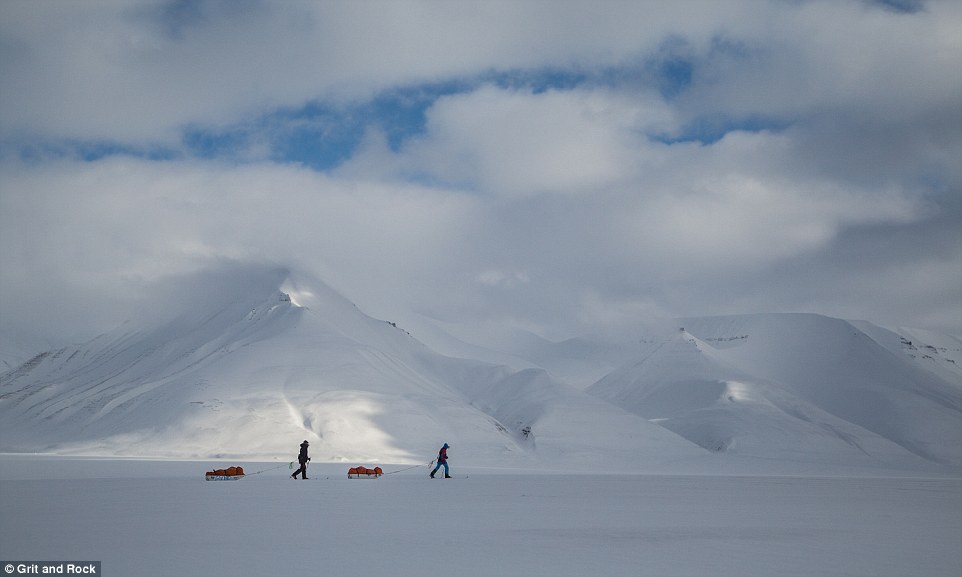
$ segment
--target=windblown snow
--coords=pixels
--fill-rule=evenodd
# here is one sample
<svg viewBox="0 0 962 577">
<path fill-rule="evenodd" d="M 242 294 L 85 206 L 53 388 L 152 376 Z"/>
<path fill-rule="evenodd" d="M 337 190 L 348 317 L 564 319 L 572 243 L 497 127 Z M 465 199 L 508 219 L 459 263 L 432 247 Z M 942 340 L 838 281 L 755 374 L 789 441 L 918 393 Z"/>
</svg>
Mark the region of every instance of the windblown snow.
<svg viewBox="0 0 962 577">
<path fill-rule="evenodd" d="M 299 440 L 308 438 L 315 462 L 420 463 L 444 440 L 473 466 L 579 471 L 593 469 L 628 472 L 678 471 L 693 468 L 784 470 L 867 469 L 921 471 L 962 470 L 962 342 L 954 337 L 805 314 L 770 314 L 678 320 L 670 330 L 654 330 L 614 344 L 587 337 L 559 343 L 530 339 L 523 345 L 498 347 L 451 336 L 450 327 L 434 325 L 424 342 L 394 323 L 371 318 L 320 281 L 295 279 L 287 270 L 254 271 L 248 283 L 225 282 L 221 290 L 189 293 L 86 343 L 40 353 L 0 375 L 0 451 L 86 455 L 203 458 L 289 459 Z M 469 358 L 454 353 L 478 352 Z"/>
</svg>

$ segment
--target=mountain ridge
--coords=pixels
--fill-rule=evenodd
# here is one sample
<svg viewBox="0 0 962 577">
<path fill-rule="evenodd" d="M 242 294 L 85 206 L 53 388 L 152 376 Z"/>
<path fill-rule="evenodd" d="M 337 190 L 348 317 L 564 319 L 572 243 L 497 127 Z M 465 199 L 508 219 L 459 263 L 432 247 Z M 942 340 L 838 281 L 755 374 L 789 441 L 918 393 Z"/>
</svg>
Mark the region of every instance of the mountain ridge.
<svg viewBox="0 0 962 577">
<path fill-rule="evenodd" d="M 476 465 L 542 469 L 630 471 L 671 470 L 673 463 L 780 463 L 791 469 L 848 466 L 897 470 L 962 470 L 962 378 L 953 382 L 951 339 L 938 360 L 908 356 L 884 328 L 815 315 L 762 314 L 680 320 L 671 334 L 656 331 L 609 346 L 590 339 L 571 339 L 557 345 L 538 340 L 528 350 L 493 352 L 487 360 L 444 356 L 395 323 L 368 317 L 350 301 L 317 279 L 301 278 L 282 268 L 254 267 L 207 273 L 163 291 L 154 311 L 85 343 L 44 352 L 0 376 L 0 451 L 184 458 L 224 456 L 277 459 L 306 437 L 317 461 L 418 463 L 428 460 L 442 441 Z M 588 387 L 572 382 L 596 370 L 604 375 Z M 518 364 L 497 364 L 489 359 L 518 359 Z M 451 349 L 469 350 L 459 340 Z M 525 355 L 534 351 L 544 365 Z"/>
<path fill-rule="evenodd" d="M 617 430 L 648 430 L 626 445 L 637 455 L 699 455 L 701 450 L 671 433 L 548 377 L 542 369 L 516 370 L 506 366 L 438 355 L 394 323 L 373 319 L 318 281 L 307 284 L 270 272 L 255 291 L 232 294 L 228 302 L 202 296 L 203 306 L 190 305 L 186 313 L 171 312 L 169 321 L 130 324 L 80 345 L 46 353 L 0 376 L 0 437 L 3 451 L 183 457 L 239 455 L 273 458 L 288 451 L 293 439 L 309 438 L 317 460 L 341 461 L 418 462 L 444 438 L 470 455 L 475 463 L 578 467 L 586 463 L 601 463 L 606 457 L 588 449 L 573 451 L 575 437 L 597 437 L 590 422 L 563 430 L 555 413 L 584 405 L 602 421 L 622 424 L 601 429 L 602 444 L 625 443 L 613 436 Z M 524 407 L 521 411 L 504 409 L 509 402 Z M 232 273 L 221 281 L 235 282 Z"/>
</svg>

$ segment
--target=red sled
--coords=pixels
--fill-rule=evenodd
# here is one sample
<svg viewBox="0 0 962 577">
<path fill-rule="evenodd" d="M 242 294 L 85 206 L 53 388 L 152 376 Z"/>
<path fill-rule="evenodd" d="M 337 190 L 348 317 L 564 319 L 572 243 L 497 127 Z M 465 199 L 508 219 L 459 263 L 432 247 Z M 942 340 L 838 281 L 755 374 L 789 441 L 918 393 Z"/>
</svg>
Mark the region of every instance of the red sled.
<svg viewBox="0 0 962 577">
<path fill-rule="evenodd" d="M 372 469 L 361 466 L 349 468 L 348 475 L 349 479 L 362 478 L 376 478 L 384 474 L 380 467 L 376 467 Z"/>
<path fill-rule="evenodd" d="M 238 480 L 244 477 L 245 473 L 242 467 L 230 467 L 226 469 L 219 469 L 212 471 L 205 472 L 205 479 L 209 481 L 216 480 Z"/>
</svg>

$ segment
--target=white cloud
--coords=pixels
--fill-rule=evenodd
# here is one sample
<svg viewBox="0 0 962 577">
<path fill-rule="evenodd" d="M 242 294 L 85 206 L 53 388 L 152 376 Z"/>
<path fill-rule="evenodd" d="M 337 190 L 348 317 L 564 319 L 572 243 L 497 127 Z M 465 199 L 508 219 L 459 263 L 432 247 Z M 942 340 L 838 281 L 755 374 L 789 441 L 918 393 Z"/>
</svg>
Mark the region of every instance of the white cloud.
<svg viewBox="0 0 962 577">
<path fill-rule="evenodd" d="M 6 328 L 107 325 L 124 316 L 150 281 L 225 258 L 275 262 L 315 273 L 371 313 L 394 320 L 412 309 L 448 319 L 507 320 L 554 335 L 631 323 L 632 317 L 779 310 L 857 313 L 874 321 L 958 326 L 960 252 L 962 119 L 957 112 L 962 85 L 962 5 L 948 1 L 930 1 L 917 13 L 902 14 L 859 1 L 647 3 L 637 2 L 320 2 L 78 3 L 7 1 L 0 8 L 0 271 L 0 308 Z M 326 174 L 276 161 L 275 135 L 257 134 L 258 120 L 314 102 L 333 110 L 359 110 L 378 92 L 431 83 L 458 86 L 426 105 L 424 126 L 393 142 L 376 118 L 356 121 L 365 136 L 344 164 Z M 241 125 L 252 133 L 227 162 L 189 158 L 184 132 Z M 169 146 L 176 160 L 56 158 L 59 147 L 103 141 L 127 147 Z M 575 80 L 540 87 L 510 78 L 548 78 L 554 72 Z M 665 77 L 658 65 L 680 61 L 677 77 Z"/>
<path fill-rule="evenodd" d="M 498 287 L 511 288 L 517 285 L 530 282 L 528 274 L 523 271 L 519 271 L 515 272 L 490 269 L 481 272 L 476 276 L 477 281 L 483 285 L 494 287 Z"/>
<path fill-rule="evenodd" d="M 663 106 L 655 100 L 628 102 L 609 94 L 575 91 L 534 94 L 527 91 L 501 90 L 488 86 L 467 94 L 442 98 L 428 113 L 427 136 L 409 145 L 403 152 L 407 159 L 442 181 L 465 184 L 485 193 L 507 196 L 520 196 L 544 193 L 585 193 L 604 188 L 634 175 L 632 158 L 644 136 L 641 130 L 659 122 L 668 115 Z"/>
<path fill-rule="evenodd" d="M 431 268 L 443 265 L 470 224 L 471 199 L 457 194 L 447 194 L 416 186 L 390 186 L 339 181 L 303 169 L 271 165 L 237 167 L 111 159 L 96 163 L 66 163 L 57 170 L 7 167 L 0 182 L 2 214 L 2 295 L 6 320 L 45 313 L 42 303 L 96 302 L 95 308 L 77 316 L 102 315 L 109 325 L 130 311 L 104 295 L 132 293 L 137 287 L 163 277 L 188 271 L 218 257 L 298 265 L 323 274 L 328 282 L 356 298 L 376 304 L 378 292 L 388 292 L 387 300 L 407 297 L 431 279 Z M 29 306 L 24 306 L 24 299 L 37 299 Z M 56 325 L 57 317 L 45 321 Z"/>
<path fill-rule="evenodd" d="M 751 2 L 720 7 L 714 2 L 652 8 L 642 3 L 608 3 L 601 7 L 582 2 L 506 1 L 463 3 L 413 1 L 238 3 L 213 0 L 189 4 L 163 1 L 62 2 L 13 0 L 0 5 L 4 84 L 0 106 L 7 131 L 37 133 L 47 137 L 113 139 L 176 144 L 178 132 L 187 124 L 228 124 L 279 107 L 298 107 L 313 100 L 362 98 L 394 86 L 478 75 L 487 71 L 571 67 L 585 69 L 625 62 L 656 47 L 669 34 L 687 34 L 700 44 L 719 31 L 738 26 L 753 10 Z"/>
<path fill-rule="evenodd" d="M 816 175 L 787 175 L 774 168 L 786 165 L 789 156 L 796 152 L 790 136 L 764 133 L 755 134 L 733 133 L 711 146 L 689 146 L 651 175 L 648 187 L 638 191 L 634 204 L 615 212 L 619 227 L 638 243 L 656 250 L 683 269 L 714 270 L 721 268 L 753 268 L 822 248 L 836 238 L 840 230 L 851 225 L 912 222 L 924 214 L 915 196 L 900 189 L 878 190 L 860 188 L 851 184 L 845 185 Z"/>
</svg>

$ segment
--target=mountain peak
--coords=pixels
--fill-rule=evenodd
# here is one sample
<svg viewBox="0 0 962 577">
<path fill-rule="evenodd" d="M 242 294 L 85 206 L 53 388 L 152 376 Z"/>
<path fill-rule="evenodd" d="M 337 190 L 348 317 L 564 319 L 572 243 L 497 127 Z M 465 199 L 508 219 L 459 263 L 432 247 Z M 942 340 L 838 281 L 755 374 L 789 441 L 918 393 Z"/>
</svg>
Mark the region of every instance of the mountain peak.
<svg viewBox="0 0 962 577">
<path fill-rule="evenodd" d="M 951 373 L 926 370 L 920 359 L 904 353 L 905 344 L 878 327 L 815 315 L 753 315 L 683 319 L 672 329 L 613 344 L 585 338 L 553 343 L 522 338 L 519 349 L 499 356 L 519 359 L 518 366 L 441 355 L 392 323 L 370 317 L 326 284 L 279 267 L 228 264 L 217 269 L 166 281 L 151 290 L 152 306 L 133 321 L 83 344 L 45 352 L 0 376 L 0 451 L 203 458 L 216 455 L 287 460 L 296 442 L 308 437 L 315 461 L 424 462 L 432 456 L 440 439 L 448 440 L 474 465 L 639 471 L 663 470 L 675 462 L 697 463 L 712 452 L 736 463 L 781 463 L 781 468 L 844 466 L 922 471 L 938 467 L 962 469 L 962 380 Z M 558 369 L 567 375 L 601 374 L 591 386 L 567 384 L 551 374 Z"/>
</svg>

